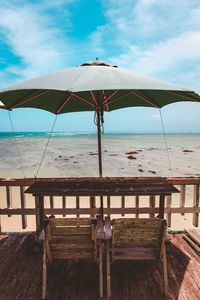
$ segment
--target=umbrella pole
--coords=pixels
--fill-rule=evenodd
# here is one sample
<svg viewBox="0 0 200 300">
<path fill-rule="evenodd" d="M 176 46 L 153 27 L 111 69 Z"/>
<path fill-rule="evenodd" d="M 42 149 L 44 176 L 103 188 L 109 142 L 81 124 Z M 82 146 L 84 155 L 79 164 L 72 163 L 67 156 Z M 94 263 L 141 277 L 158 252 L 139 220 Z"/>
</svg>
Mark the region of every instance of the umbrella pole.
<svg viewBox="0 0 200 300">
<path fill-rule="evenodd" d="M 98 154 L 99 170 L 99 178 L 102 179 L 102 156 L 101 141 L 101 127 L 100 116 L 100 112 L 97 108 L 97 126 L 98 142 Z"/>
<path fill-rule="evenodd" d="M 101 138 L 101 127 L 100 116 L 100 112 L 97 108 L 97 126 L 98 142 L 98 154 L 99 170 L 99 178 L 101 182 L 102 179 L 102 155 Z M 103 207 L 103 196 L 100 196 L 100 214 L 102 218 L 102 221 L 104 216 Z"/>
</svg>

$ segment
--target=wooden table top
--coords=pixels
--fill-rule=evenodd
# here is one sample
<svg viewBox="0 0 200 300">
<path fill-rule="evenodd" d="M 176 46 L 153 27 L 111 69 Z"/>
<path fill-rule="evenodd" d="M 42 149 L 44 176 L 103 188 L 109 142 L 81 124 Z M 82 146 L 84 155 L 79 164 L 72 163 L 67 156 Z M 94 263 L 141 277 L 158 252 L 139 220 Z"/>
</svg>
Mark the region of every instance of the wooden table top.
<svg viewBox="0 0 200 300">
<path fill-rule="evenodd" d="M 94 182 L 86 180 L 84 181 L 75 181 L 71 182 L 65 180 L 57 182 L 49 181 L 41 182 L 36 182 L 26 189 L 25 193 L 29 193 L 35 196 L 105 196 L 140 195 L 169 195 L 173 193 L 177 193 L 180 191 L 171 184 L 164 180 L 155 183 L 150 180 L 149 181 L 145 180 L 137 181 L 133 180 L 125 182 L 112 182 L 104 180 L 102 181 L 94 181 Z"/>
</svg>

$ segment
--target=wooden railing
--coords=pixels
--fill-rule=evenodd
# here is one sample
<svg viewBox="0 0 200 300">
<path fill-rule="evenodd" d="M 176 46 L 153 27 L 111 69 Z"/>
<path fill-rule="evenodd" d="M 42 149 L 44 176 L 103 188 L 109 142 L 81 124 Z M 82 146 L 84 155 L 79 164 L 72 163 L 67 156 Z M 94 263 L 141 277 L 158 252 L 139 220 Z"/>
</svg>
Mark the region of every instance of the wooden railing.
<svg viewBox="0 0 200 300">
<path fill-rule="evenodd" d="M 37 229 L 39 225 L 38 214 L 38 206 L 37 199 L 30 195 L 24 193 L 25 189 L 36 181 L 58 181 L 63 179 L 56 178 L 52 179 L 48 178 L 32 179 L 0 179 L 0 231 L 1 229 L 1 216 L 10 218 L 15 215 L 21 216 L 21 225 L 22 229 L 27 229 L 27 216 L 35 216 L 35 228 Z M 171 227 L 172 221 L 172 215 L 177 214 L 190 214 L 192 217 L 191 225 L 198 227 L 199 223 L 200 206 L 199 205 L 200 194 L 199 190 L 200 184 L 200 177 L 175 177 L 171 178 L 167 177 L 165 179 L 174 185 L 180 190 L 180 194 L 175 194 L 171 196 L 167 196 L 165 208 L 165 213 L 169 228 Z M 134 217 L 138 218 L 142 215 L 147 215 L 150 217 L 155 217 L 158 212 L 158 199 L 154 196 L 150 196 L 144 201 L 143 196 L 121 196 L 112 206 L 112 196 L 103 197 L 105 215 L 112 215 L 112 217 L 121 216 L 134 215 Z M 92 217 L 99 213 L 100 200 L 99 197 L 90 196 L 90 199 L 85 199 L 78 195 L 75 197 L 69 197 L 65 196 L 61 197 L 46 197 L 45 202 L 45 214 L 50 215 L 74 216 L 89 215 Z M 106 178 L 107 180 L 120 181 L 131 180 L 131 178 L 118 178 Z M 161 177 L 151 177 L 151 182 L 161 180 Z M 70 181 L 77 180 L 77 178 L 65 178 L 65 180 Z M 87 178 L 87 180 L 100 180 L 97 178 Z M 32 200 L 32 207 L 28 206 Z M 72 202 L 74 202 L 74 207 L 71 206 Z M 56 204 L 60 202 L 59 206 Z M 118 205 L 116 208 L 116 202 Z"/>
</svg>

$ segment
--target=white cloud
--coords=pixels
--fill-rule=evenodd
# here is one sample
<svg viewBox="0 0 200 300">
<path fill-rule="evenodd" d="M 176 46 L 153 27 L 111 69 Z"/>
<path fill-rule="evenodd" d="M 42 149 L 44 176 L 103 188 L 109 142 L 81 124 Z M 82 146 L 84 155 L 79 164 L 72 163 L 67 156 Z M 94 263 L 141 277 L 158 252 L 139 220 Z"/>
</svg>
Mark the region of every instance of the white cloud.
<svg viewBox="0 0 200 300">
<path fill-rule="evenodd" d="M 200 0 L 179 0 L 175 1 L 167 0 L 158 1 L 154 0 L 108 0 L 102 1 L 102 8 L 106 17 L 106 24 L 97 28 L 83 41 L 70 38 L 70 33 L 73 28 L 70 17 L 70 3 L 79 0 L 37 0 L 31 5 L 29 0 L 18 1 L 12 0 L 8 1 L 1 1 L 1 9 L 0 30 L 12 52 L 22 62 L 12 66 L 8 65 L 0 75 L 2 87 L 5 82 L 10 83 L 10 79 L 14 76 L 20 80 L 30 78 L 62 68 L 78 64 L 85 60 L 90 60 L 98 56 L 120 66 L 136 70 L 142 73 L 162 78 L 193 89 L 199 89 L 198 84 L 200 69 L 197 62 L 200 58 Z"/>
<path fill-rule="evenodd" d="M 108 34 L 113 37 L 109 46 L 118 47 L 118 53 L 110 55 L 111 61 L 123 67 L 130 68 L 145 74 L 162 78 L 195 90 L 200 90 L 199 83 L 199 78 L 200 68 L 199 64 L 200 56 L 200 2 L 196 0 L 179 0 L 175 1 L 165 0 L 161 1 L 153 0 L 137 0 L 139 1 L 121 0 L 117 1 L 112 0 L 105 2 L 106 13 L 108 17 L 108 23 L 106 28 L 99 28 L 102 35 L 101 39 L 104 40 L 103 36 L 108 36 Z"/>
<path fill-rule="evenodd" d="M 63 53 L 68 54 L 66 56 L 70 57 L 69 53 L 72 46 L 67 38 L 64 38 L 61 30 L 57 29 L 51 18 L 40 11 L 40 6 L 36 5 L 29 5 L 21 6 L 19 1 L 17 6 L 5 4 L 1 6 L 0 32 L 4 37 L 5 41 L 13 54 L 22 62 L 20 64 L 9 66 L 4 70 L 4 75 L 8 77 L 8 74 L 16 75 L 20 80 L 29 78 L 63 67 Z M 71 25 L 69 22 L 69 28 Z"/>
</svg>

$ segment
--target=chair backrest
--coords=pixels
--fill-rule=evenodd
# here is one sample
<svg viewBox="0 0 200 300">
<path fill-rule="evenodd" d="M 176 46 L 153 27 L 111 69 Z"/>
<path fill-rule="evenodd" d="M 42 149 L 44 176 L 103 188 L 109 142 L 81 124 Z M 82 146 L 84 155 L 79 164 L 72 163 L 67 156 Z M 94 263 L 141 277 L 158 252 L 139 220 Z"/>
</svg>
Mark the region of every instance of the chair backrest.
<svg viewBox="0 0 200 300">
<path fill-rule="evenodd" d="M 89 259 L 94 257 L 94 237 L 92 228 L 93 226 L 90 218 L 55 218 L 49 220 L 49 224 L 47 228 L 47 240 L 48 238 L 52 258 L 67 259 Z"/>
<path fill-rule="evenodd" d="M 131 218 L 121 218 L 113 220 L 112 246 L 112 260 L 121 259 L 146 260 L 159 258 L 162 250 L 164 239 L 166 232 L 166 221 L 161 219 L 155 219 L 139 218 L 135 219 Z"/>
</svg>

